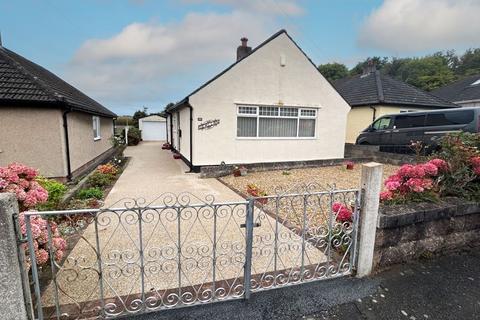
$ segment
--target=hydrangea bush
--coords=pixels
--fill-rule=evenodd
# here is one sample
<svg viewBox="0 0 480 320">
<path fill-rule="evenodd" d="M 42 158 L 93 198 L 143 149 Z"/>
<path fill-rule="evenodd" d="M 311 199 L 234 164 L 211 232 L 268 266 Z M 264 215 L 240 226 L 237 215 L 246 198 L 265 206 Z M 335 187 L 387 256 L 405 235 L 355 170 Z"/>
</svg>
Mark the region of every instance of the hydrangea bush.
<svg viewBox="0 0 480 320">
<path fill-rule="evenodd" d="M 34 169 L 24 165 L 16 163 L 12 163 L 6 167 L 0 167 L 0 192 L 7 192 L 15 194 L 19 203 L 20 209 L 23 210 L 35 207 L 38 204 L 46 202 L 48 198 L 48 192 L 35 180 L 38 175 L 38 171 Z"/>
<path fill-rule="evenodd" d="M 17 163 L 13 163 L 5 167 L 0 167 L 0 193 L 6 192 L 15 194 L 21 211 L 19 217 L 20 231 L 25 238 L 27 233 L 24 211 L 30 210 L 31 211 L 37 206 L 45 203 L 48 199 L 48 192 L 37 182 L 38 172 L 36 169 Z M 31 224 L 31 228 L 36 260 L 38 265 L 45 265 L 49 261 L 48 238 L 48 231 L 47 226 L 50 225 L 54 257 L 55 261 L 60 261 L 63 257 L 67 245 L 65 240 L 61 237 L 56 223 L 46 220 L 39 216 L 33 216 L 30 218 Z M 29 249 L 27 244 L 23 244 L 27 257 L 26 256 L 27 265 L 30 266 Z"/>
<path fill-rule="evenodd" d="M 439 181 L 439 177 L 448 170 L 448 166 L 447 162 L 441 159 L 433 159 L 427 162 L 415 165 L 407 164 L 400 167 L 394 174 L 387 178 L 384 184 L 387 190 L 382 192 L 380 195 L 381 201 L 393 201 L 397 202 L 418 201 L 429 201 L 433 200 L 438 196 L 436 191 Z"/>
<path fill-rule="evenodd" d="M 460 197 L 472 200 L 480 201 L 480 135 L 467 133 L 449 134 L 440 140 L 440 150 L 433 155 L 433 160 L 415 165 L 404 165 L 394 174 L 385 180 L 385 185 L 386 191 L 383 191 L 380 196 L 382 201 L 386 203 L 402 203 L 410 201 L 434 201 L 440 198 L 449 196 Z"/>
<path fill-rule="evenodd" d="M 67 245 L 66 240 L 62 238 L 56 223 L 51 221 L 48 221 L 39 216 L 31 216 L 30 221 L 33 242 L 35 253 L 35 257 L 37 265 L 42 266 L 48 263 L 49 259 L 50 259 L 49 254 L 48 233 L 47 224 L 50 224 L 51 234 L 51 238 L 55 261 L 59 262 L 63 259 Z M 27 236 L 27 232 L 24 211 L 19 216 L 19 221 L 21 233 L 25 237 Z M 24 243 L 23 247 L 27 256 L 26 259 L 27 267 L 30 268 L 31 264 L 28 243 Z"/>
</svg>

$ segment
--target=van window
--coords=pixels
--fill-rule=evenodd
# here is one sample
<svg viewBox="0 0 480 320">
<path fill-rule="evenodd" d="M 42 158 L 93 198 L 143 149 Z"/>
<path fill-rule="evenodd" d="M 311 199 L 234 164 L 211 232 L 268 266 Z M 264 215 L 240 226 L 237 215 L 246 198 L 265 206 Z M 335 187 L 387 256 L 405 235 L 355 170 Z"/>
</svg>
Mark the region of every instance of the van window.
<svg viewBox="0 0 480 320">
<path fill-rule="evenodd" d="M 402 116 L 397 116 L 395 119 L 395 125 L 396 129 L 407 128 L 419 127 L 423 127 L 424 125 L 425 119 L 425 115 L 400 115 Z"/>
<path fill-rule="evenodd" d="M 427 114 L 426 126 L 433 126 L 452 125 L 467 124 L 473 122 L 474 114 L 473 110 L 463 110 L 465 111 L 460 111 L 440 113 Z"/>
<path fill-rule="evenodd" d="M 384 130 L 388 128 L 389 128 L 391 122 L 391 118 L 389 117 L 383 117 L 385 118 L 381 118 L 374 122 L 372 126 L 375 130 Z"/>
</svg>

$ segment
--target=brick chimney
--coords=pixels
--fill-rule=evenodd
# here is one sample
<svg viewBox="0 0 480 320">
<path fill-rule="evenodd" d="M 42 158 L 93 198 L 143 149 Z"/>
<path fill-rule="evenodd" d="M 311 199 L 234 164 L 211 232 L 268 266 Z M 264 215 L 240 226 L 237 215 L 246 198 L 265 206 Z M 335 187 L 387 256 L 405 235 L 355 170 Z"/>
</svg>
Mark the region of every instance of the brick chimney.
<svg viewBox="0 0 480 320">
<path fill-rule="evenodd" d="M 247 46 L 248 38 L 244 37 L 243 37 L 241 39 L 241 44 L 237 49 L 237 61 L 247 56 L 251 53 L 252 49 L 251 47 Z"/>
<path fill-rule="evenodd" d="M 363 74 L 361 75 L 368 75 L 368 74 L 376 72 L 377 70 L 375 61 L 371 59 L 369 59 L 365 65 L 363 67 Z"/>
</svg>

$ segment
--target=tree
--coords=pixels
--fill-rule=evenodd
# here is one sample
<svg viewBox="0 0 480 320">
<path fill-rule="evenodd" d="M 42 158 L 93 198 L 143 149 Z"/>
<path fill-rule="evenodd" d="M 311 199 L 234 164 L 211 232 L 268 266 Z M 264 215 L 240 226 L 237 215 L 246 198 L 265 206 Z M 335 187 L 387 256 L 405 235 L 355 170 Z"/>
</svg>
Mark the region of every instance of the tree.
<svg viewBox="0 0 480 320">
<path fill-rule="evenodd" d="M 468 49 L 463 55 L 458 58 L 458 62 L 455 71 L 457 75 L 464 76 L 472 75 L 476 74 L 480 74 L 480 47 L 475 49 Z"/>
<path fill-rule="evenodd" d="M 343 64 L 334 62 L 335 63 L 331 63 L 323 64 L 318 66 L 318 69 L 323 76 L 328 80 L 330 81 L 334 81 L 345 77 L 348 76 L 348 71 L 347 67 Z"/>
<path fill-rule="evenodd" d="M 403 81 L 426 91 L 430 91 L 450 83 L 456 80 L 456 77 L 449 64 L 450 62 L 449 58 L 444 53 L 439 52 L 432 55 L 419 58 L 410 59 L 398 68 L 398 75 Z"/>
<path fill-rule="evenodd" d="M 475 74 L 480 74 L 480 48 L 466 50 L 461 56 L 457 55 L 454 50 L 442 51 L 421 57 L 390 58 L 384 57 L 370 57 L 365 60 L 358 63 L 349 71 L 350 75 L 355 75 L 362 74 L 369 61 L 372 61 L 381 72 L 390 76 L 406 82 L 421 89 L 429 91 L 448 84 L 460 78 Z"/>
<path fill-rule="evenodd" d="M 400 71 L 403 66 L 411 60 L 411 58 L 398 58 L 394 57 L 387 63 L 383 66 L 382 71 L 383 72 L 388 75 L 395 78 L 400 79 L 401 79 L 401 76 Z"/>
<path fill-rule="evenodd" d="M 143 107 L 143 110 L 138 110 L 134 113 L 132 118 L 133 118 L 132 124 L 136 127 L 138 128 L 138 120 L 147 116 L 148 115 L 147 113 L 148 109 L 147 107 Z"/>
</svg>

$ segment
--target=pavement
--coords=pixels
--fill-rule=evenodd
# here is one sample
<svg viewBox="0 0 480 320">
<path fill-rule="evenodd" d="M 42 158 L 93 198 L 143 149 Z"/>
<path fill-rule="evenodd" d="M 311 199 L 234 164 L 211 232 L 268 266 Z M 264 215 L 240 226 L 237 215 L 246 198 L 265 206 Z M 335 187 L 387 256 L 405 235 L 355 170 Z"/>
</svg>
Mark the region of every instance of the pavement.
<svg viewBox="0 0 480 320">
<path fill-rule="evenodd" d="M 405 265 L 398 265 L 375 276 L 372 280 L 380 281 L 375 293 L 363 297 L 359 297 L 353 301 L 335 306 L 317 313 L 297 318 L 299 320 L 324 320 L 337 319 L 341 320 L 372 319 L 408 320 L 431 319 L 439 320 L 456 319 L 480 319 L 480 247 L 463 253 L 439 257 L 429 260 L 420 261 Z"/>
<path fill-rule="evenodd" d="M 397 266 L 368 278 L 352 278 L 346 277 L 314 282 L 252 294 L 251 300 L 238 300 L 188 308 L 155 312 L 130 318 L 134 320 L 289 320 L 357 320 L 363 319 L 382 320 L 408 320 L 433 319 L 437 320 L 480 319 L 480 248 L 471 251 Z"/>
</svg>

